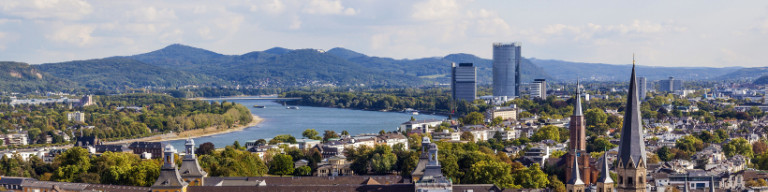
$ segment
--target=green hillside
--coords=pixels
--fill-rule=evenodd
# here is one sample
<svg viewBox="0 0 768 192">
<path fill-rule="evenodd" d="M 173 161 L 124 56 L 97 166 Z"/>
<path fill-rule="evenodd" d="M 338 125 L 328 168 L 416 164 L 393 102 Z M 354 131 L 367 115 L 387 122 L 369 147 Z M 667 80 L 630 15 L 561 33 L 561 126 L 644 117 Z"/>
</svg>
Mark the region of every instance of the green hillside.
<svg viewBox="0 0 768 192">
<path fill-rule="evenodd" d="M 219 79 L 200 74 L 196 74 L 159 67 L 147 64 L 133 59 L 121 57 L 112 57 L 110 58 L 98 59 L 36 65 L 35 68 L 60 78 L 71 80 L 82 86 L 87 88 L 100 90 L 122 88 L 138 88 L 150 86 L 171 87 L 190 85 L 221 85 L 225 82 Z"/>
<path fill-rule="evenodd" d="M 0 62 L 0 87 L 0 91 L 9 92 L 35 92 L 58 91 L 67 91 L 77 88 L 76 84 L 70 81 L 60 78 L 52 76 L 29 65 L 30 64 L 15 62 Z"/>
</svg>

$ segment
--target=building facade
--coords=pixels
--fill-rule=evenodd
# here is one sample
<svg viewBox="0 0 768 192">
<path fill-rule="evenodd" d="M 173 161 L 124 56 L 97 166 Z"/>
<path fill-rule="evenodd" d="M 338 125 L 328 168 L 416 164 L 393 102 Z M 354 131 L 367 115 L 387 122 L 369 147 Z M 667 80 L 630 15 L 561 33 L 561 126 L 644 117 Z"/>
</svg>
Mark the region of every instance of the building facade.
<svg viewBox="0 0 768 192">
<path fill-rule="evenodd" d="M 452 80 L 451 84 L 452 90 L 452 98 L 457 101 L 465 100 L 466 101 L 471 102 L 475 100 L 477 94 L 476 85 L 476 67 L 474 67 L 473 63 L 460 63 L 457 67 L 454 62 L 452 65 Z"/>
<path fill-rule="evenodd" d="M 492 68 L 493 75 L 493 96 L 506 96 L 512 99 L 520 94 L 520 89 L 519 85 L 520 81 L 519 76 L 519 67 L 521 59 L 521 47 L 520 43 L 493 43 L 493 70 Z"/>
<path fill-rule="evenodd" d="M 673 78 L 675 77 L 669 77 L 669 79 L 665 80 L 660 80 L 659 83 L 659 91 L 666 92 L 674 92 L 679 90 L 683 90 L 682 85 L 683 84 L 682 80 L 677 80 Z"/>
<path fill-rule="evenodd" d="M 183 158 L 181 166 L 179 169 L 180 174 L 183 181 L 188 183 L 190 187 L 191 186 L 204 186 L 204 179 L 209 174 L 200 167 L 195 154 L 194 153 L 194 140 L 190 139 L 187 139 L 185 145 L 186 149 L 186 153 Z"/>
<path fill-rule="evenodd" d="M 541 98 L 543 99 L 547 97 L 547 87 L 546 80 L 544 79 L 535 79 L 533 83 L 530 84 L 530 90 L 529 88 L 530 97 L 533 98 L 537 98 L 535 97 Z"/>
<path fill-rule="evenodd" d="M 644 100 L 645 99 L 647 95 L 646 96 L 647 90 L 647 79 L 644 77 L 638 77 L 638 81 L 639 85 L 638 84 L 639 92 L 639 98 L 640 100 Z"/>
</svg>

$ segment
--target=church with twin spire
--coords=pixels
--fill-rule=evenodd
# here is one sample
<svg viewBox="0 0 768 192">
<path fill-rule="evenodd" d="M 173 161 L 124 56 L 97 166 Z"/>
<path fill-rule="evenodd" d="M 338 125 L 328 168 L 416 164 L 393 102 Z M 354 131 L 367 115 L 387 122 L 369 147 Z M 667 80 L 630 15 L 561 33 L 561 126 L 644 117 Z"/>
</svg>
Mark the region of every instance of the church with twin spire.
<svg viewBox="0 0 768 192">
<path fill-rule="evenodd" d="M 646 180 L 647 170 L 645 146 L 643 138 L 643 131 L 642 120 L 640 114 L 640 102 L 638 92 L 634 60 L 630 80 L 629 88 L 624 115 L 624 120 L 620 135 L 620 139 L 617 158 L 617 164 L 614 168 L 614 172 L 618 175 L 615 182 L 610 176 L 610 164 L 608 160 L 607 150 L 602 156 L 595 169 L 590 166 L 590 156 L 586 151 L 585 126 L 581 103 L 578 90 L 574 114 L 571 118 L 569 129 L 570 129 L 570 135 L 569 152 L 565 155 L 566 171 L 566 186 L 567 192 L 585 192 L 588 187 L 595 187 L 597 192 L 642 192 L 646 191 Z"/>
</svg>

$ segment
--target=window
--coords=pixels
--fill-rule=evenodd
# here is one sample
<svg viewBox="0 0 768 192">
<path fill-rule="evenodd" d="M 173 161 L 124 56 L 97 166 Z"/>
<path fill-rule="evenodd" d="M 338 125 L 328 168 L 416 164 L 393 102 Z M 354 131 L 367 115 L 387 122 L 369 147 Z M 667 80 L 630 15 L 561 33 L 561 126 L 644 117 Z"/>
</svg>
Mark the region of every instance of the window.
<svg viewBox="0 0 768 192">
<path fill-rule="evenodd" d="M 623 184 L 623 177 L 621 176 L 618 177 L 619 183 L 619 184 Z"/>
<path fill-rule="evenodd" d="M 627 184 L 629 185 L 633 185 L 634 182 L 633 181 L 632 177 L 627 177 Z"/>
</svg>

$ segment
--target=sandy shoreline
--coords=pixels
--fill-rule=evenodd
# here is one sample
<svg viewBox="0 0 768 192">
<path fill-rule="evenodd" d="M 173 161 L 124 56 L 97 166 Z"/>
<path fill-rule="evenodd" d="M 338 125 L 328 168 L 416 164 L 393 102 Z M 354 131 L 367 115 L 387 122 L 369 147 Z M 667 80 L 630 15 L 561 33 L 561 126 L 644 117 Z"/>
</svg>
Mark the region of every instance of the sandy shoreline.
<svg viewBox="0 0 768 192">
<path fill-rule="evenodd" d="M 256 126 L 264 120 L 258 116 L 252 114 L 253 120 L 249 124 L 241 126 L 237 126 L 229 129 L 219 129 L 216 127 L 209 127 L 204 129 L 200 129 L 184 131 L 179 133 L 169 133 L 147 137 L 132 139 L 121 140 L 119 141 L 105 142 L 105 144 L 120 144 L 136 142 L 158 142 L 175 140 L 191 138 L 195 138 L 215 135 L 228 133 L 242 130 L 246 128 Z"/>
</svg>

